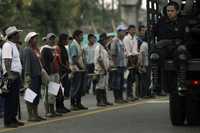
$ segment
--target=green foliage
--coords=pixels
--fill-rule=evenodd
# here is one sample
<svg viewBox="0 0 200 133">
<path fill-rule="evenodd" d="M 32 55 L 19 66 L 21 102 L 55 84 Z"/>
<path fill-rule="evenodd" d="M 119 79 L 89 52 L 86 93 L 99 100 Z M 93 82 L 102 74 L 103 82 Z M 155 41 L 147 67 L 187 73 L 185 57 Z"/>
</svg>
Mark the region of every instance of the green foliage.
<svg viewBox="0 0 200 133">
<path fill-rule="evenodd" d="M 97 30 L 108 29 L 107 26 L 112 30 L 111 22 L 113 18 L 116 22 L 120 21 L 119 12 L 116 10 L 114 13 L 110 10 L 106 10 L 102 11 L 102 7 L 98 1 L 99 0 L 1 0 L 0 5 L 0 27 L 2 28 L 8 25 L 16 25 L 22 28 L 26 31 L 34 30 L 38 32 L 43 35 L 49 32 L 59 33 L 60 32 L 71 32 L 75 29 L 80 28 L 84 26 L 89 28 L 93 24 Z"/>
</svg>

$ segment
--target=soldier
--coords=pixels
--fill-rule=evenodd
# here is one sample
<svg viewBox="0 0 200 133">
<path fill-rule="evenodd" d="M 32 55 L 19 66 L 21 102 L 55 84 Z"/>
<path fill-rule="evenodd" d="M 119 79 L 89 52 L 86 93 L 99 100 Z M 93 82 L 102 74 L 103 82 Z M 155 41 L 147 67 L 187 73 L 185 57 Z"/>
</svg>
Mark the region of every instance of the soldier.
<svg viewBox="0 0 200 133">
<path fill-rule="evenodd" d="M 151 62 L 152 60 L 152 65 L 153 79 L 154 89 L 158 90 L 158 80 L 155 75 L 157 75 L 158 71 L 157 66 L 159 62 L 163 65 L 163 61 L 167 58 L 173 58 L 175 62 L 177 70 L 177 85 L 180 91 L 181 90 L 187 89 L 185 87 L 185 78 L 187 63 L 188 58 L 188 54 L 186 46 L 184 45 L 185 41 L 184 39 L 188 30 L 186 25 L 186 21 L 180 16 L 178 15 L 179 13 L 179 5 L 175 2 L 169 2 L 166 7 L 166 10 L 167 16 L 162 17 L 158 23 L 155 29 L 154 34 L 155 32 L 158 39 L 158 43 L 155 46 L 150 56 Z M 158 93 L 160 93 L 159 90 Z"/>
</svg>

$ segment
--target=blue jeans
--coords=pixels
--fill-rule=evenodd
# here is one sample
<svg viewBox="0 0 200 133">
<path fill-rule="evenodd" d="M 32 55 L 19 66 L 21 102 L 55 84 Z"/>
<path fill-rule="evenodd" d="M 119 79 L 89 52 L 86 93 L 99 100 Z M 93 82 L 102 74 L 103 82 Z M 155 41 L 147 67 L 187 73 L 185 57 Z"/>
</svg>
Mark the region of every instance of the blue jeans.
<svg viewBox="0 0 200 133">
<path fill-rule="evenodd" d="M 71 81 L 72 81 L 71 84 L 70 97 L 71 95 L 71 105 L 75 106 L 79 104 L 81 104 L 81 98 L 85 93 L 86 83 L 85 81 L 86 77 L 85 79 L 86 73 L 84 72 L 75 72 L 73 75 L 73 77 Z"/>
<path fill-rule="evenodd" d="M 113 71 L 112 76 L 112 88 L 118 90 L 122 90 L 124 87 L 124 74 L 125 68 L 123 67 L 118 67 L 117 70 Z"/>
</svg>

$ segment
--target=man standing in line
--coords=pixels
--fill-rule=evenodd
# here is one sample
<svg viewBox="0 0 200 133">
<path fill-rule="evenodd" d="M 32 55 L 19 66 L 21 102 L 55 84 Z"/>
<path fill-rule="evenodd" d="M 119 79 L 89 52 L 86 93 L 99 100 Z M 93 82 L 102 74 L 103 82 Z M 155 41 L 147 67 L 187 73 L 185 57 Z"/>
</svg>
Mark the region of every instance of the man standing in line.
<svg viewBox="0 0 200 133">
<path fill-rule="evenodd" d="M 111 70 L 113 71 L 112 88 L 114 93 L 115 103 L 124 103 L 126 102 L 123 98 L 124 79 L 124 71 L 126 66 L 125 61 L 125 53 L 123 41 L 124 37 L 126 33 L 127 27 L 123 25 L 119 25 L 117 28 L 117 37 L 113 38 L 111 45 L 111 52 L 113 65 Z"/>
<path fill-rule="evenodd" d="M 91 34 L 89 34 L 88 37 L 88 41 L 89 41 L 88 45 L 84 50 L 85 55 L 85 59 L 87 71 L 88 74 L 93 74 L 94 72 L 95 67 L 94 64 L 94 59 L 96 44 L 96 39 L 95 35 Z M 89 78 L 87 84 L 88 82 L 87 87 L 87 91 L 89 92 L 91 85 L 92 85 L 93 89 L 92 87 L 93 91 L 93 94 L 95 94 L 95 90 L 96 84 L 94 80 L 92 84 L 92 81 L 91 78 Z"/>
<path fill-rule="evenodd" d="M 62 85 L 64 88 L 64 93 L 60 90 L 58 95 L 56 99 L 56 111 L 60 113 L 66 113 L 71 111 L 65 107 L 64 104 L 64 96 L 70 97 L 69 96 L 69 89 L 70 91 L 69 82 L 70 82 L 68 76 L 68 75 L 70 72 L 68 56 L 68 53 L 65 47 L 65 46 L 68 42 L 68 34 L 66 33 L 61 33 L 59 36 L 59 40 L 56 47 L 56 50 L 59 55 L 61 59 L 60 66 L 59 75 L 60 73 L 60 80 L 62 84 Z"/>
<path fill-rule="evenodd" d="M 107 85 L 108 77 L 108 72 L 110 67 L 110 63 L 108 51 L 107 52 L 106 47 L 108 39 L 106 33 L 102 33 L 100 36 L 99 45 L 96 46 L 95 51 L 94 57 L 95 67 L 95 73 L 97 78 L 96 79 L 97 81 L 96 92 L 97 106 L 102 106 L 113 105 L 112 103 L 108 102 L 106 94 Z"/>
<path fill-rule="evenodd" d="M 85 67 L 83 59 L 83 49 L 81 45 L 81 44 L 83 37 L 83 32 L 80 30 L 75 30 L 73 34 L 73 40 L 69 47 L 69 53 L 71 62 L 70 66 L 72 71 L 71 89 L 70 93 L 71 97 L 71 110 L 75 110 L 88 109 L 87 107 L 83 106 L 81 102 L 81 98 L 84 93 L 85 89 L 84 87 L 86 86 L 84 84 L 85 80 Z"/>
<path fill-rule="evenodd" d="M 127 65 L 129 73 L 127 80 L 127 90 L 126 88 L 127 94 L 127 100 L 130 101 L 134 101 L 136 97 L 134 98 L 133 93 L 133 84 L 136 80 L 135 77 L 136 79 L 136 74 L 138 58 L 138 53 L 137 49 L 138 49 L 137 39 L 135 33 L 136 35 L 136 27 L 134 25 L 130 25 L 128 28 L 128 33 L 125 37 L 123 41 L 124 43 L 126 53 L 127 61 Z M 135 96 L 136 96 L 136 90 L 134 90 Z"/>
<path fill-rule="evenodd" d="M 49 45 L 45 45 L 41 51 L 41 58 L 43 66 L 45 70 L 49 76 L 49 81 L 52 82 L 60 83 L 59 70 L 59 66 L 60 60 L 59 56 L 56 52 L 54 46 L 56 42 L 56 38 L 55 34 L 51 33 L 48 33 L 47 36 L 47 44 Z M 47 89 L 45 92 L 45 103 L 46 113 L 47 117 L 50 117 L 61 116 L 61 114 L 56 112 L 55 111 L 56 95 L 55 97 L 53 94 L 48 93 Z"/>
<path fill-rule="evenodd" d="M 22 72 L 22 64 L 21 64 L 19 52 L 17 47 L 17 43 L 19 43 L 20 36 L 19 33 L 22 30 L 18 30 L 15 26 L 9 26 L 5 31 L 6 35 L 8 40 L 3 44 L 2 53 L 2 63 L 3 71 L 4 75 L 6 75 L 8 79 L 7 88 L 9 92 L 8 93 L 6 97 L 5 95 L 5 101 L 4 120 L 4 126 L 10 128 L 15 128 L 19 126 L 23 126 L 24 124 L 23 122 L 19 122 L 16 117 L 18 113 L 19 103 L 19 92 L 21 85 L 20 76 Z"/>
<path fill-rule="evenodd" d="M 140 77 L 140 82 L 139 80 L 140 84 L 139 86 L 140 88 L 140 96 L 141 98 L 146 97 L 151 95 L 150 90 L 148 90 L 150 85 L 150 73 L 149 60 L 148 55 L 149 57 L 149 49 L 147 41 L 145 34 L 146 30 L 146 27 L 142 25 L 140 27 L 139 25 L 138 31 L 139 33 L 138 34 L 139 36 L 138 41 L 140 45 L 139 46 L 139 59 L 138 63 L 139 61 L 138 69 Z"/>
<path fill-rule="evenodd" d="M 25 40 L 25 42 L 27 46 L 25 47 L 24 52 L 23 60 L 24 64 L 24 86 L 26 89 L 28 88 L 35 92 L 37 95 L 35 99 L 34 99 L 32 103 L 27 101 L 26 102 L 28 114 L 28 121 L 37 122 L 43 120 L 47 120 L 38 115 L 38 107 L 41 96 L 41 92 L 42 76 L 42 68 L 40 60 L 41 56 L 37 45 L 38 45 L 37 40 L 38 33 L 34 32 L 30 32 L 26 35 Z"/>
</svg>

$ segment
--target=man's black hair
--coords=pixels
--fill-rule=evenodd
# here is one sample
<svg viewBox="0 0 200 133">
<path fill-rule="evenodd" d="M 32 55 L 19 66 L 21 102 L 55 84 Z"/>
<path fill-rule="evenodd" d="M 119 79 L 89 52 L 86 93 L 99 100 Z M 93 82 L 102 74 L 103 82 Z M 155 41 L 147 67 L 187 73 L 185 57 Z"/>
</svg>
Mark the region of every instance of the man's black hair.
<svg viewBox="0 0 200 133">
<path fill-rule="evenodd" d="M 80 34 L 83 34 L 83 31 L 79 30 L 75 30 L 73 34 L 73 38 L 79 37 Z"/>
<path fill-rule="evenodd" d="M 146 27 L 144 25 L 140 25 L 138 28 L 138 31 L 140 31 L 144 28 Z"/>
<path fill-rule="evenodd" d="M 173 1 L 171 1 L 166 5 L 166 9 L 168 6 L 174 6 L 177 11 L 180 9 L 178 8 L 180 8 L 178 3 Z"/>
<path fill-rule="evenodd" d="M 62 45 L 63 41 L 64 41 L 68 38 L 68 34 L 66 33 L 61 33 L 59 36 L 59 38 L 58 45 Z"/>
<path fill-rule="evenodd" d="M 69 40 L 73 40 L 73 37 L 71 36 L 70 35 Z"/>
<path fill-rule="evenodd" d="M 132 28 L 136 28 L 136 26 L 134 25 L 129 25 L 128 30 L 130 30 Z"/>
<path fill-rule="evenodd" d="M 107 38 L 107 34 L 106 33 L 102 33 L 101 35 L 100 33 L 99 39 L 99 43 L 102 44 L 104 40 L 108 39 Z"/>
<path fill-rule="evenodd" d="M 95 37 L 95 35 L 93 34 L 89 34 L 88 37 L 88 39 L 92 39 L 90 38 Z"/>
<path fill-rule="evenodd" d="M 64 40 L 68 38 L 68 34 L 66 33 L 61 33 L 59 36 L 59 41 Z"/>
</svg>

